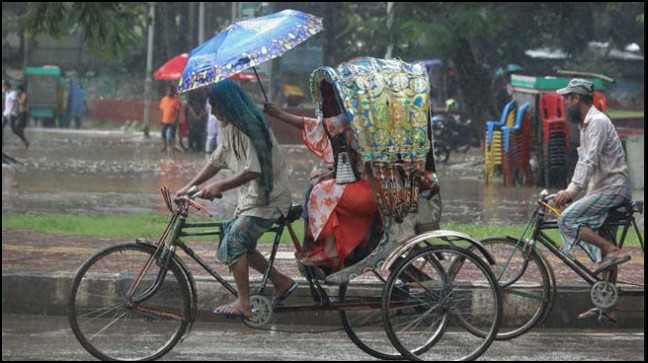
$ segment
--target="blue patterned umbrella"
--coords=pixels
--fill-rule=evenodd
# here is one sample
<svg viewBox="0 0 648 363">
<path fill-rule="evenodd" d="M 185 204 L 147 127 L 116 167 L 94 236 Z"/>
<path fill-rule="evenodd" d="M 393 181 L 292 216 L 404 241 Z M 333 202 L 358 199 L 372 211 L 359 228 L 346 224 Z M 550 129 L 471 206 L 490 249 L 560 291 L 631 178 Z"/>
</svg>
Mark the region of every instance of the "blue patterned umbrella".
<svg viewBox="0 0 648 363">
<path fill-rule="evenodd" d="M 322 19 L 305 13 L 293 10 L 285 10 L 277 13 L 257 18 L 240 21 L 233 24 L 192 51 L 180 79 L 179 92 L 184 92 L 218 82 L 244 70 L 258 65 L 281 55 L 322 30 Z"/>
</svg>

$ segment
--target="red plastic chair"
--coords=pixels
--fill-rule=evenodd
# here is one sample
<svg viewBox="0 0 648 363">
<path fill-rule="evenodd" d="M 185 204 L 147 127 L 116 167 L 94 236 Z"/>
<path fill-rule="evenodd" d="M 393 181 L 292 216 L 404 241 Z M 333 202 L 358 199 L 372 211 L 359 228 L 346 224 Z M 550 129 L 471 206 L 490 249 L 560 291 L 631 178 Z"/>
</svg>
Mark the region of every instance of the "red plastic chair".
<svg viewBox="0 0 648 363">
<path fill-rule="evenodd" d="M 564 100 L 562 96 L 556 93 L 546 93 L 541 95 L 540 104 L 541 102 L 541 116 L 543 120 L 564 119 Z"/>
<path fill-rule="evenodd" d="M 562 96 L 556 93 L 546 93 L 541 95 L 540 102 L 540 108 L 543 125 L 543 140 L 545 144 L 547 143 L 551 134 L 556 133 L 563 133 L 566 137 L 567 143 L 569 143 L 569 129 L 565 119 L 565 111 L 564 100 Z"/>
<path fill-rule="evenodd" d="M 597 91 L 595 91 L 593 95 L 593 103 L 596 108 L 600 111 L 604 113 L 606 112 L 606 99 L 605 95 L 601 92 Z"/>
</svg>

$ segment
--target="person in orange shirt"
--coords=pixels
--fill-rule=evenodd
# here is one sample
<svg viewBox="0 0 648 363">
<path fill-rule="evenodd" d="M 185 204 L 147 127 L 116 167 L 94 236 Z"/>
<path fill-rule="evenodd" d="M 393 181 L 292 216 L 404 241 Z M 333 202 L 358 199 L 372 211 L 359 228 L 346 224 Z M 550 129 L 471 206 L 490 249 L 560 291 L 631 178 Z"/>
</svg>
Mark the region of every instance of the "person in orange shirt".
<svg viewBox="0 0 648 363">
<path fill-rule="evenodd" d="M 174 146 L 175 132 L 178 125 L 181 107 L 178 99 L 176 95 L 176 87 L 170 84 L 168 87 L 166 96 L 161 99 L 159 108 L 162 112 L 162 131 L 161 131 L 163 142 L 163 147 L 162 152 L 170 151 L 174 151 Z"/>
</svg>

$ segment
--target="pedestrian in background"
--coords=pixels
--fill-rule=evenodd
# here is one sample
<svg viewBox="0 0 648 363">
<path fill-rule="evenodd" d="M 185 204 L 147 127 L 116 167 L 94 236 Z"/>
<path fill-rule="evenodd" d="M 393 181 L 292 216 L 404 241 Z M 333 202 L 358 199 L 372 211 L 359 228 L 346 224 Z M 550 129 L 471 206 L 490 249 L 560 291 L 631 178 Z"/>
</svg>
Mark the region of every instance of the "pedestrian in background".
<svg viewBox="0 0 648 363">
<path fill-rule="evenodd" d="M 18 112 L 16 126 L 14 132 L 22 139 L 27 149 L 29 146 L 29 142 L 25 136 L 24 131 L 27 125 L 28 117 L 28 101 L 28 95 L 23 85 L 17 86 L 18 94 Z"/>
<path fill-rule="evenodd" d="M 70 97 L 70 103 L 69 107 L 70 117 L 74 119 L 75 129 L 81 129 L 82 118 L 84 117 L 87 110 L 86 94 L 82 87 L 81 83 L 77 81 L 71 82 Z"/>
<path fill-rule="evenodd" d="M 178 125 L 181 107 L 178 99 L 176 95 L 176 87 L 170 84 L 167 89 L 167 94 L 161 99 L 159 107 L 162 112 L 162 117 L 161 121 L 162 125 L 161 134 L 163 142 L 163 147 L 160 152 L 174 151 L 174 142 L 176 129 Z"/>
<path fill-rule="evenodd" d="M 3 84 L 3 90 L 5 93 L 5 99 L 2 120 L 2 141 L 4 146 L 4 129 L 7 123 L 9 123 L 12 130 L 15 134 L 21 138 L 21 139 L 27 148 L 29 144 L 27 140 L 24 135 L 24 132 L 19 128 L 17 123 L 18 119 L 18 94 L 11 87 L 11 83 L 6 80 Z"/>
<path fill-rule="evenodd" d="M 191 152 L 200 152 L 204 149 L 205 133 L 208 116 L 206 106 L 205 108 L 206 99 L 203 95 L 202 89 L 190 92 L 185 110 L 186 119 L 188 130 L 188 150 Z"/>
</svg>

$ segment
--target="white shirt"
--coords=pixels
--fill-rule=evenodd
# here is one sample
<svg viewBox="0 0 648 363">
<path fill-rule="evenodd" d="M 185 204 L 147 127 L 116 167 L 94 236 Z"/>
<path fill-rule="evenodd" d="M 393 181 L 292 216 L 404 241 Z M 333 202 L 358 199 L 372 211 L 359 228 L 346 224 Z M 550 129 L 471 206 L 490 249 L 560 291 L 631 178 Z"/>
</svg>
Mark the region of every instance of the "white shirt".
<svg viewBox="0 0 648 363">
<path fill-rule="evenodd" d="M 573 194 L 586 189 L 588 193 L 620 188 L 626 198 L 630 199 L 631 193 L 631 186 L 628 174 L 628 169 L 622 145 L 613 124 L 607 116 L 592 106 L 589 110 L 583 123 L 580 127 L 580 146 L 578 150 L 579 159 L 570 184 L 567 189 Z"/>
<path fill-rule="evenodd" d="M 16 91 L 12 90 L 10 90 L 6 93 L 5 98 L 5 106 L 3 112 L 3 117 L 8 117 L 6 116 L 12 115 L 17 116 L 18 112 L 17 101 L 17 95 Z"/>
</svg>

